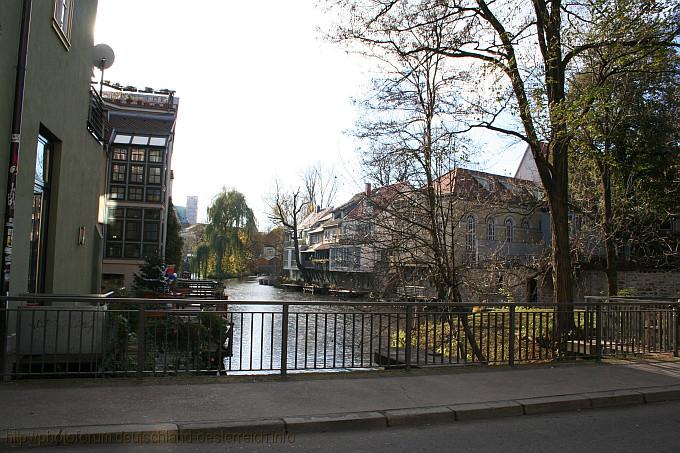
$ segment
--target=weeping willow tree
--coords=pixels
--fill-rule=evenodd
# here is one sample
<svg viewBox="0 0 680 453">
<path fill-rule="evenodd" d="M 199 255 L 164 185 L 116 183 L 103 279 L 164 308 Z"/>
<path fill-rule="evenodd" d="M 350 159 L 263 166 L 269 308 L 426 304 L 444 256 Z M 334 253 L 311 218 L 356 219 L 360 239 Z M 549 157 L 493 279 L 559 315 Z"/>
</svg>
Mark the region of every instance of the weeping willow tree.
<svg viewBox="0 0 680 453">
<path fill-rule="evenodd" d="M 209 244 L 202 242 L 195 247 L 194 254 L 192 261 L 192 271 L 196 272 L 199 276 L 205 278 L 208 274 L 208 267 L 211 253 Z"/>
<path fill-rule="evenodd" d="M 249 257 L 250 249 L 249 245 L 257 231 L 255 218 L 252 209 L 247 205 L 244 195 L 237 191 L 223 189 L 214 199 L 208 210 L 208 224 L 205 231 L 205 239 L 210 248 L 211 255 L 214 259 L 214 276 L 223 277 L 228 274 L 235 275 L 241 274 L 245 271 Z"/>
</svg>

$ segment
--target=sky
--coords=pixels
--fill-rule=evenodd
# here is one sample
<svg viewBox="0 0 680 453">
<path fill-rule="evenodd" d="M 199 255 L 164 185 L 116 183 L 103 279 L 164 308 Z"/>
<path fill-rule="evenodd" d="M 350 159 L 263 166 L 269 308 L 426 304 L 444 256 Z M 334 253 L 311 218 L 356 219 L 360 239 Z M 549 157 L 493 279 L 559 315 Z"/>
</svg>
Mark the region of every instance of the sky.
<svg viewBox="0 0 680 453">
<path fill-rule="evenodd" d="M 348 133 L 358 118 L 358 111 L 351 100 L 366 94 L 371 73 L 371 63 L 325 40 L 319 30 L 331 20 L 317 6 L 317 0 L 266 0 L 250 1 L 216 0 L 99 0 L 94 44 L 105 43 L 112 47 L 116 55 L 114 65 L 105 72 L 105 79 L 125 85 L 175 90 L 180 100 L 172 164 L 174 172 L 173 203 L 182 206 L 190 194 L 199 197 L 198 220 L 206 221 L 209 202 L 224 187 L 241 191 L 257 217 L 260 231 L 269 228 L 267 201 L 276 179 L 284 186 L 298 186 L 304 169 L 317 163 L 333 167 L 339 184 L 337 205 L 363 188 L 356 143 Z M 478 169 L 503 174 L 513 174 L 525 146 L 502 140 L 487 133 L 477 133 L 473 139 L 482 152 Z"/>
</svg>

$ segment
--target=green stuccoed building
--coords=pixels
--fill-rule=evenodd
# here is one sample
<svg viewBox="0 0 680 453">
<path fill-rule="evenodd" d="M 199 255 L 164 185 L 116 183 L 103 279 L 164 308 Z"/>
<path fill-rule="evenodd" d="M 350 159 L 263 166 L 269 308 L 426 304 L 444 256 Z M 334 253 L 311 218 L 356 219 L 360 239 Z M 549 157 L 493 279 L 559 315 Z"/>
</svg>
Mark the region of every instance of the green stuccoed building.
<svg viewBox="0 0 680 453">
<path fill-rule="evenodd" d="M 103 246 L 103 209 L 106 186 L 105 178 L 107 157 L 104 145 L 107 133 L 96 88 L 91 86 L 93 71 L 93 33 L 97 9 L 97 0 L 1 0 L 0 6 L 0 216 L 3 220 L 3 261 L 2 266 L 3 294 L 44 293 L 86 294 L 99 292 Z"/>
</svg>

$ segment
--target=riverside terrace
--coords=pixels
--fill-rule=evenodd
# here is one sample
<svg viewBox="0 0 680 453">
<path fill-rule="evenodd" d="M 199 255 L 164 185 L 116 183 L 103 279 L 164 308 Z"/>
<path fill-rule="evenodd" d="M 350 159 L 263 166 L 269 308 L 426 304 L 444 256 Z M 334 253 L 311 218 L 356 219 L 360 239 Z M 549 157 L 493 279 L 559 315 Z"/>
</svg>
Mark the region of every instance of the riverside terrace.
<svg viewBox="0 0 680 453">
<path fill-rule="evenodd" d="M 570 307 L 516 303 L 482 305 L 442 303 L 413 303 L 301 301 L 237 301 L 185 299 L 180 302 L 160 299 L 104 298 L 41 295 L 2 298 L 3 316 L 6 320 L 8 344 L 2 350 L 3 377 L 9 378 L 72 376 L 94 377 L 175 375 L 180 374 L 285 374 L 296 371 L 334 371 L 464 365 L 512 366 L 521 363 L 539 363 L 574 357 L 595 358 L 656 353 L 677 355 L 680 343 L 680 302 L 672 299 L 594 298 Z"/>
</svg>

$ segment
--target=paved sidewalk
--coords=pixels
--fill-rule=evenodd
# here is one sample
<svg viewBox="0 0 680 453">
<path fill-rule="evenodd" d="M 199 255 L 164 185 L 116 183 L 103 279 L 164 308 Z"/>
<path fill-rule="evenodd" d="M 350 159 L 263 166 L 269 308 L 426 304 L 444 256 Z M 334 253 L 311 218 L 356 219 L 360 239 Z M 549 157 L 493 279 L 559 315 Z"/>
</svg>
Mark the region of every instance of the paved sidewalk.
<svg viewBox="0 0 680 453">
<path fill-rule="evenodd" d="M 63 433 L 162 432 L 166 433 L 223 429 L 231 432 L 261 430 L 303 431 L 453 421 L 457 419 L 529 414 L 559 410 L 574 410 L 611 405 L 635 404 L 680 398 L 680 361 L 668 362 L 630 362 L 585 363 L 494 369 L 479 368 L 378 372 L 370 374 L 297 375 L 286 380 L 262 378 L 248 380 L 223 377 L 168 379 L 152 381 L 116 380 L 18 381 L 0 384 L 0 442 L 12 431 Z"/>
</svg>

